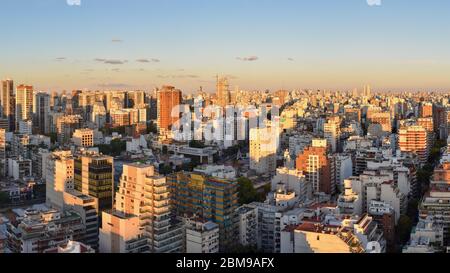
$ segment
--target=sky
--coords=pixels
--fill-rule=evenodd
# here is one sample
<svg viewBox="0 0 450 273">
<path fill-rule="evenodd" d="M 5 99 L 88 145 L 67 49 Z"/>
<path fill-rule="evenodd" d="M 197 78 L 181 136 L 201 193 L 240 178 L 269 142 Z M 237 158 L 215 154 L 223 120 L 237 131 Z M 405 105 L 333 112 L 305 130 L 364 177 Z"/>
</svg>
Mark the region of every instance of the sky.
<svg viewBox="0 0 450 273">
<path fill-rule="evenodd" d="M 55 91 L 79 89 L 141 89 L 150 90 L 164 84 L 173 85 L 187 93 L 194 92 L 201 86 L 207 91 L 214 91 L 216 74 L 229 76 L 231 85 L 245 90 L 310 89 L 349 90 L 369 84 L 376 90 L 385 91 L 393 90 L 450 91 L 450 1 L 444 0 L 57 0 L 2 0 L 0 23 L 0 79 L 12 78 L 16 84 L 31 84 L 39 91 Z"/>
</svg>

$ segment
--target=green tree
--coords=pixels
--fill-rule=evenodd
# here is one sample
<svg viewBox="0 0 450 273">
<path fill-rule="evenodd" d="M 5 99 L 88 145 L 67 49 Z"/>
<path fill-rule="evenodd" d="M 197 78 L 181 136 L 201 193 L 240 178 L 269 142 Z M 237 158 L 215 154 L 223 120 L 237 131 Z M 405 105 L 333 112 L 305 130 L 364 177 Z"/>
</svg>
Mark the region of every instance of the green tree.
<svg viewBox="0 0 450 273">
<path fill-rule="evenodd" d="M 406 215 L 401 215 L 403 216 L 400 216 L 397 227 L 397 233 L 401 244 L 406 244 L 409 240 L 413 224 L 413 223 L 410 217 Z"/>
<path fill-rule="evenodd" d="M 109 145 L 102 144 L 97 146 L 98 147 L 100 152 L 106 155 L 115 156 L 120 156 L 122 152 L 126 151 L 126 142 L 119 139 L 113 139 Z"/>
<path fill-rule="evenodd" d="M 239 202 L 241 205 L 250 203 L 259 200 L 257 191 L 256 190 L 253 185 L 252 181 L 247 178 L 243 177 L 241 177 L 237 179 L 239 186 L 239 192 L 238 196 L 239 198 Z"/>
<path fill-rule="evenodd" d="M 5 192 L 0 192 L 0 205 L 4 205 L 10 203 L 10 199 L 8 194 Z"/>
</svg>

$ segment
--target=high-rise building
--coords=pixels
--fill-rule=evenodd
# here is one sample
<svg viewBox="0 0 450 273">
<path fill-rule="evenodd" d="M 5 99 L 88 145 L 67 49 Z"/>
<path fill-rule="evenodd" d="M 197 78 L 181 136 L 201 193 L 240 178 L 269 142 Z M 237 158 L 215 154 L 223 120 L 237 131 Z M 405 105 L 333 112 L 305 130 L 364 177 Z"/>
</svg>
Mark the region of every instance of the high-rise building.
<svg viewBox="0 0 450 273">
<path fill-rule="evenodd" d="M 76 129 L 78 129 L 82 127 L 82 117 L 78 115 L 64 115 L 56 118 L 56 128 L 58 135 L 58 142 L 61 144 L 68 142 L 71 138 Z"/>
<path fill-rule="evenodd" d="M 16 90 L 16 122 L 18 122 L 22 120 L 30 120 L 32 119 L 33 111 L 33 86 L 21 85 L 19 85 Z"/>
<path fill-rule="evenodd" d="M 53 152 L 46 161 L 46 166 L 42 167 L 46 169 L 46 204 L 51 207 L 62 209 L 64 206 L 64 192 L 65 192 L 74 188 L 74 159 L 72 153 L 69 151 L 61 151 L 57 152 Z"/>
<path fill-rule="evenodd" d="M 331 147 L 331 152 L 335 153 L 336 152 L 337 152 L 339 148 L 340 138 L 340 119 L 338 116 L 334 116 L 336 117 L 329 118 L 325 124 L 324 125 L 324 137 L 330 145 Z"/>
<path fill-rule="evenodd" d="M 433 104 L 429 102 L 421 102 L 419 106 L 419 117 L 425 118 L 428 117 L 433 117 Z"/>
<path fill-rule="evenodd" d="M 8 130 L 9 131 L 14 131 L 15 129 L 15 116 L 16 112 L 15 107 L 16 104 L 14 90 L 14 84 L 12 80 L 8 79 L 3 81 L 2 80 L 1 92 L 0 96 L 1 106 L 1 117 L 6 118 L 7 118 L 9 123 Z"/>
<path fill-rule="evenodd" d="M 0 129 L 0 177 L 4 177 L 6 175 L 7 167 L 6 162 L 7 164 L 6 157 L 6 130 L 4 129 Z"/>
<path fill-rule="evenodd" d="M 307 148 L 301 153 L 298 156 L 296 162 L 296 168 L 304 173 L 308 182 L 311 183 L 314 193 L 320 193 L 320 192 L 333 195 L 336 191 L 335 174 L 335 169 L 334 158 L 328 155 L 326 146 L 313 145 Z"/>
<path fill-rule="evenodd" d="M 74 174 L 74 189 L 84 194 L 95 198 L 97 202 L 97 208 L 99 212 L 111 209 L 113 204 L 114 178 L 114 172 L 113 157 L 105 156 L 95 152 L 88 151 L 84 151 L 74 159 L 74 166 L 73 170 Z"/>
<path fill-rule="evenodd" d="M 277 167 L 276 158 L 278 147 L 277 133 L 275 132 L 275 128 L 268 127 L 264 128 L 250 128 L 250 169 L 255 170 L 258 174 L 270 173 L 274 173 Z"/>
<path fill-rule="evenodd" d="M 421 126 L 404 126 L 399 131 L 399 139 L 398 143 L 400 151 L 405 152 L 416 153 L 421 163 L 424 164 L 427 162 L 429 154 L 430 147 L 429 143 L 429 139 L 427 130 Z"/>
<path fill-rule="evenodd" d="M 216 84 L 217 92 L 216 94 L 217 98 L 217 105 L 222 107 L 223 108 L 224 108 L 231 103 L 231 93 L 229 84 L 227 78 L 221 78 L 217 77 L 217 86 Z"/>
<path fill-rule="evenodd" d="M 172 86 L 163 86 L 162 89 L 157 91 L 157 106 L 158 116 L 157 120 L 158 130 L 161 133 L 167 132 L 171 130 L 172 125 L 179 120 L 179 117 L 172 117 L 172 112 L 174 108 L 182 103 L 182 92 L 174 87 Z"/>
<path fill-rule="evenodd" d="M 171 210 L 169 200 L 169 189 L 165 177 L 157 175 L 154 171 L 154 167 L 150 165 L 134 164 L 128 164 L 123 166 L 123 172 L 119 184 L 119 189 L 116 194 L 114 210 L 111 212 L 103 212 L 103 224 L 100 233 L 100 251 L 108 253 L 111 252 L 141 252 L 166 253 L 181 252 L 183 247 L 182 240 L 182 231 L 181 222 L 178 222 L 171 217 Z"/>
<path fill-rule="evenodd" d="M 419 217 L 422 219 L 432 216 L 437 224 L 443 225 L 444 234 L 444 244 L 448 246 L 450 242 L 450 179 L 450 162 L 444 162 L 442 165 L 436 168 L 433 175 L 429 192 L 425 194 L 424 198 L 419 206 Z"/>
<path fill-rule="evenodd" d="M 206 167 L 198 169 L 194 169 L 193 173 L 177 173 L 172 175 L 168 178 L 171 190 L 171 200 L 178 216 L 183 217 L 195 215 L 207 221 L 211 221 L 219 225 L 220 235 L 220 250 L 225 251 L 233 246 L 238 232 L 237 228 L 238 224 L 235 215 L 238 205 L 238 184 L 232 171 L 223 166 L 218 166 L 216 170 L 210 166 L 210 168 Z"/>
<path fill-rule="evenodd" d="M 48 93 L 40 92 L 35 94 L 34 103 L 34 107 L 33 112 L 35 113 L 34 118 L 33 124 L 34 126 L 40 134 L 48 134 L 50 131 L 50 121 L 49 117 L 50 111 L 50 96 Z"/>
</svg>

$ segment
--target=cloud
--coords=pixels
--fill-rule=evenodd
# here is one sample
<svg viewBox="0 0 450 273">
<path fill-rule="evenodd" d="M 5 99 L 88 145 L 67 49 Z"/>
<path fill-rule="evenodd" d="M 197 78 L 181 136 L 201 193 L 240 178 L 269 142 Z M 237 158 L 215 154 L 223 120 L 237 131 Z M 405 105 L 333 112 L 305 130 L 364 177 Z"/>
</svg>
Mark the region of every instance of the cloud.
<svg viewBox="0 0 450 273">
<path fill-rule="evenodd" d="M 238 57 L 235 59 L 242 61 L 257 61 L 259 58 L 256 56 L 250 56 L 248 57 Z"/>
<path fill-rule="evenodd" d="M 111 70 L 111 71 L 116 72 L 120 72 L 120 69 L 118 68 L 114 68 L 112 69 Z"/>
<path fill-rule="evenodd" d="M 58 61 L 63 61 L 67 59 L 66 57 L 59 57 L 54 60 Z"/>
<path fill-rule="evenodd" d="M 131 85 L 124 83 L 103 83 L 96 85 L 101 88 L 127 88 L 131 87 Z"/>
<path fill-rule="evenodd" d="M 111 42 L 116 43 L 121 43 L 124 41 L 121 39 L 112 39 Z"/>
<path fill-rule="evenodd" d="M 381 6 L 382 4 L 382 0 L 367 0 L 367 4 L 370 6 Z"/>
<path fill-rule="evenodd" d="M 67 5 L 72 6 L 81 6 L 81 0 L 67 0 L 66 3 L 67 1 Z"/>
<path fill-rule="evenodd" d="M 190 74 L 180 74 L 176 75 L 159 75 L 156 77 L 165 79 L 167 78 L 178 79 L 187 78 L 196 79 L 194 78 L 199 78 L 199 76 L 198 75 Z"/>
<path fill-rule="evenodd" d="M 151 63 L 151 62 L 155 63 L 159 63 L 160 61 L 160 60 L 155 58 L 149 59 L 141 58 L 143 59 L 137 59 L 136 62 L 145 63 Z"/>
<path fill-rule="evenodd" d="M 294 59 L 293 58 L 289 58 L 286 60 L 290 61 L 294 61 Z"/>
<path fill-rule="evenodd" d="M 94 61 L 101 62 L 103 62 L 105 64 L 117 65 L 121 65 L 126 63 L 129 61 L 125 60 L 111 59 L 107 59 L 97 58 L 95 59 L 94 60 Z"/>
</svg>

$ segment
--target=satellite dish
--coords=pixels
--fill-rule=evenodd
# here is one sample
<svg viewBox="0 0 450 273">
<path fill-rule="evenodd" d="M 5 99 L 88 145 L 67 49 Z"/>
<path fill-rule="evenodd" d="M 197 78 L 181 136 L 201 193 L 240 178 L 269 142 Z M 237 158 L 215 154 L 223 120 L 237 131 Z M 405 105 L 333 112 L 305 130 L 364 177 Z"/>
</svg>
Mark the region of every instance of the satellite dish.
<svg viewBox="0 0 450 273">
<path fill-rule="evenodd" d="M 376 241 L 371 241 L 373 242 L 369 242 L 366 247 L 366 253 L 381 253 L 381 247 L 380 243 Z"/>
</svg>

